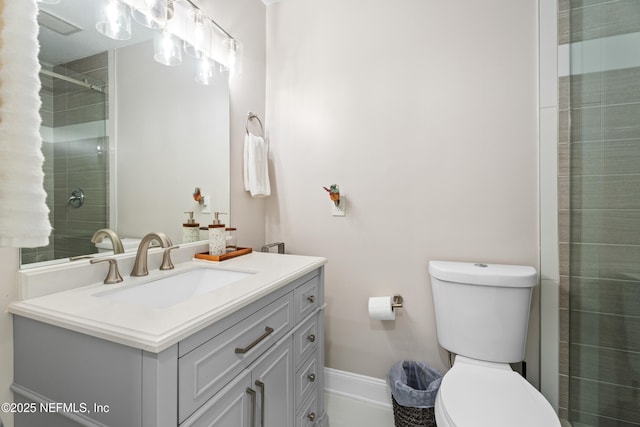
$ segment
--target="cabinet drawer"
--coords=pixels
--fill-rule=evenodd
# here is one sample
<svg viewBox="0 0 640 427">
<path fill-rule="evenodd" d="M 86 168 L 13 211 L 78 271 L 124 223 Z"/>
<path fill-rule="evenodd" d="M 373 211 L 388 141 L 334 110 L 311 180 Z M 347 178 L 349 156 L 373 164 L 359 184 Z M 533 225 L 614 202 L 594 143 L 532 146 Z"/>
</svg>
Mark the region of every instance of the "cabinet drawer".
<svg viewBox="0 0 640 427">
<path fill-rule="evenodd" d="M 311 398 L 304 402 L 300 409 L 297 413 L 296 418 L 296 427 L 312 427 L 316 425 L 316 421 L 318 421 L 321 414 L 319 410 L 318 405 L 317 393 L 314 393 Z"/>
<path fill-rule="evenodd" d="M 320 338 L 318 334 L 319 330 L 318 324 L 319 320 L 317 314 L 307 320 L 294 334 L 294 364 L 297 369 L 302 361 L 306 359 L 317 347 L 317 343 L 319 342 Z"/>
<path fill-rule="evenodd" d="M 313 356 L 306 360 L 298 370 L 295 379 L 295 385 L 296 407 L 300 406 L 302 402 L 317 390 L 317 385 L 320 381 L 319 375 L 323 375 L 323 369 L 320 369 L 316 352 Z"/>
<path fill-rule="evenodd" d="M 295 321 L 296 323 L 300 321 L 310 314 L 319 306 L 321 297 L 320 292 L 320 277 L 316 275 L 309 280 L 298 287 L 294 291 L 294 299 Z"/>
<path fill-rule="evenodd" d="M 261 309 L 180 358 L 178 362 L 178 417 L 180 422 L 186 419 L 192 412 L 203 404 L 239 373 L 293 327 L 293 294 L 289 293 Z"/>
</svg>

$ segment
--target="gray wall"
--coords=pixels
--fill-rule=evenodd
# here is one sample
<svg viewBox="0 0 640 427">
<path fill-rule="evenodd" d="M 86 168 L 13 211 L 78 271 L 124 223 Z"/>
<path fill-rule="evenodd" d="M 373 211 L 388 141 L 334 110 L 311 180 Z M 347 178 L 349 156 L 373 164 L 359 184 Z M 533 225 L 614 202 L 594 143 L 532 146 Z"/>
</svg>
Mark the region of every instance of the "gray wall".
<svg viewBox="0 0 640 427">
<path fill-rule="evenodd" d="M 434 259 L 538 265 L 538 243 L 537 2 L 503 0 L 430 2 L 410 0 L 401 3 L 366 0 L 309 2 L 282 0 L 267 9 L 267 131 L 271 145 L 273 195 L 265 201 L 267 241 L 284 241 L 291 253 L 322 255 L 328 258 L 326 289 L 327 367 L 383 379 L 392 363 L 402 359 L 421 360 L 443 371 L 449 366 L 446 353 L 438 346 L 427 263 Z M 367 298 L 396 293 L 402 294 L 406 305 L 389 325 L 368 319 Z M 527 359 L 529 379 L 538 384 L 538 305 L 536 296 L 532 306 Z M 346 199 L 346 217 L 331 217 L 331 201 L 322 187 L 339 183 Z"/>
</svg>

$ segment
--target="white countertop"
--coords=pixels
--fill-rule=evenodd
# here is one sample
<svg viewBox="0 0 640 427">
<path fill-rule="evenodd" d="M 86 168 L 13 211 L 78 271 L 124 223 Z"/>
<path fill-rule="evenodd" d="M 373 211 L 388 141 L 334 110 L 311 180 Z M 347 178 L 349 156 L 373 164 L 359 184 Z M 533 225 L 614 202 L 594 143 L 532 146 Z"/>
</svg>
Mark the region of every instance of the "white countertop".
<svg viewBox="0 0 640 427">
<path fill-rule="evenodd" d="M 253 302 L 297 278 L 325 264 L 326 258 L 254 252 L 218 263 L 195 260 L 176 264 L 176 269 L 168 271 L 151 270 L 148 277 L 125 277 L 124 283 L 113 285 L 98 283 L 15 302 L 9 305 L 9 312 L 18 315 L 132 347 L 156 353 L 161 351 L 203 328 Z M 207 265 L 211 268 L 255 273 L 226 286 L 167 308 L 154 308 L 102 298 L 96 295 L 109 290 L 137 285 Z"/>
</svg>

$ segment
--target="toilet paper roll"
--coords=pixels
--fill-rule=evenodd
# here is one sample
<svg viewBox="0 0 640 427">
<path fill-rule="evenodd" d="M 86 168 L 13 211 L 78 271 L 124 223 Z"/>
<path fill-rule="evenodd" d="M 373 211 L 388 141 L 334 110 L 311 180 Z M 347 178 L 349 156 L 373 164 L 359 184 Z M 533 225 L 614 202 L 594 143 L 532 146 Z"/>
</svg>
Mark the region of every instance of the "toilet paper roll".
<svg viewBox="0 0 640 427">
<path fill-rule="evenodd" d="M 393 297 L 391 296 L 386 296 L 382 297 L 369 297 L 368 310 L 370 319 L 375 320 L 395 320 L 395 312 L 392 307 Z"/>
</svg>

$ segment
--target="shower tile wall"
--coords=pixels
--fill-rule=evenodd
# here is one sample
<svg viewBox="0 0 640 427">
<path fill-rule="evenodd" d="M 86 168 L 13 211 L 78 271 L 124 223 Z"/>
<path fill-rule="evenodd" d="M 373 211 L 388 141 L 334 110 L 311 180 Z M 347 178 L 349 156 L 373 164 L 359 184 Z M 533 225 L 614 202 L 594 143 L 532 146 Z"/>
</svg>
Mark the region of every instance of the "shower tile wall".
<svg viewBox="0 0 640 427">
<path fill-rule="evenodd" d="M 104 94 L 78 85 L 60 80 L 55 80 L 55 113 L 54 120 L 55 127 L 108 119 L 108 108 Z M 89 83 L 96 82 L 100 84 L 108 81 L 108 56 L 106 52 L 95 55 L 54 67 L 55 72 L 81 80 L 87 79 Z"/>
<path fill-rule="evenodd" d="M 90 242 L 90 238 L 97 229 L 105 227 L 108 222 L 107 165 L 108 154 L 106 136 L 86 139 L 74 139 L 54 145 L 54 179 L 55 183 L 54 202 L 55 215 L 53 225 L 55 232 L 55 257 L 60 258 L 86 254 L 96 252 L 95 246 Z M 108 118 L 108 108 L 105 94 L 60 80 L 54 80 L 54 103 L 55 107 L 54 122 L 56 128 L 60 127 L 104 120 Z M 54 71 L 80 80 L 87 79 L 91 82 L 108 82 L 108 56 L 105 52 L 100 54 L 78 60 L 56 67 Z M 81 187 L 85 194 L 85 202 L 82 207 L 76 209 L 68 205 L 68 199 L 72 191 Z M 62 210 L 65 214 L 59 215 Z"/>
<path fill-rule="evenodd" d="M 561 269 L 560 416 L 570 420 L 574 426 L 640 426 L 640 68 L 625 68 L 561 77 L 560 82 L 560 124 L 559 135 L 560 168 L 559 172 Z M 561 44 L 640 32 L 640 0 L 604 1 L 560 1 L 560 33 L 564 38 Z"/>
<path fill-rule="evenodd" d="M 34 250 L 23 249 L 23 263 L 48 260 L 92 253 L 96 251 L 95 246 L 90 243 L 91 236 L 97 229 L 105 227 L 108 222 L 107 190 L 108 150 L 106 136 L 93 136 L 89 138 L 81 137 L 71 137 L 66 140 L 43 144 L 43 152 L 45 156 L 45 185 L 48 196 L 48 204 L 51 211 L 51 221 L 54 228 L 48 247 Z M 41 116 L 43 120 L 43 126 L 58 128 L 99 121 L 107 120 L 108 108 L 105 94 L 71 83 L 41 75 L 43 87 Z M 83 81 L 101 84 L 108 81 L 108 56 L 105 52 L 96 55 L 53 67 L 53 71 Z M 86 196 L 84 205 L 76 209 L 67 204 L 72 191 L 77 188 L 82 188 Z"/>
</svg>

